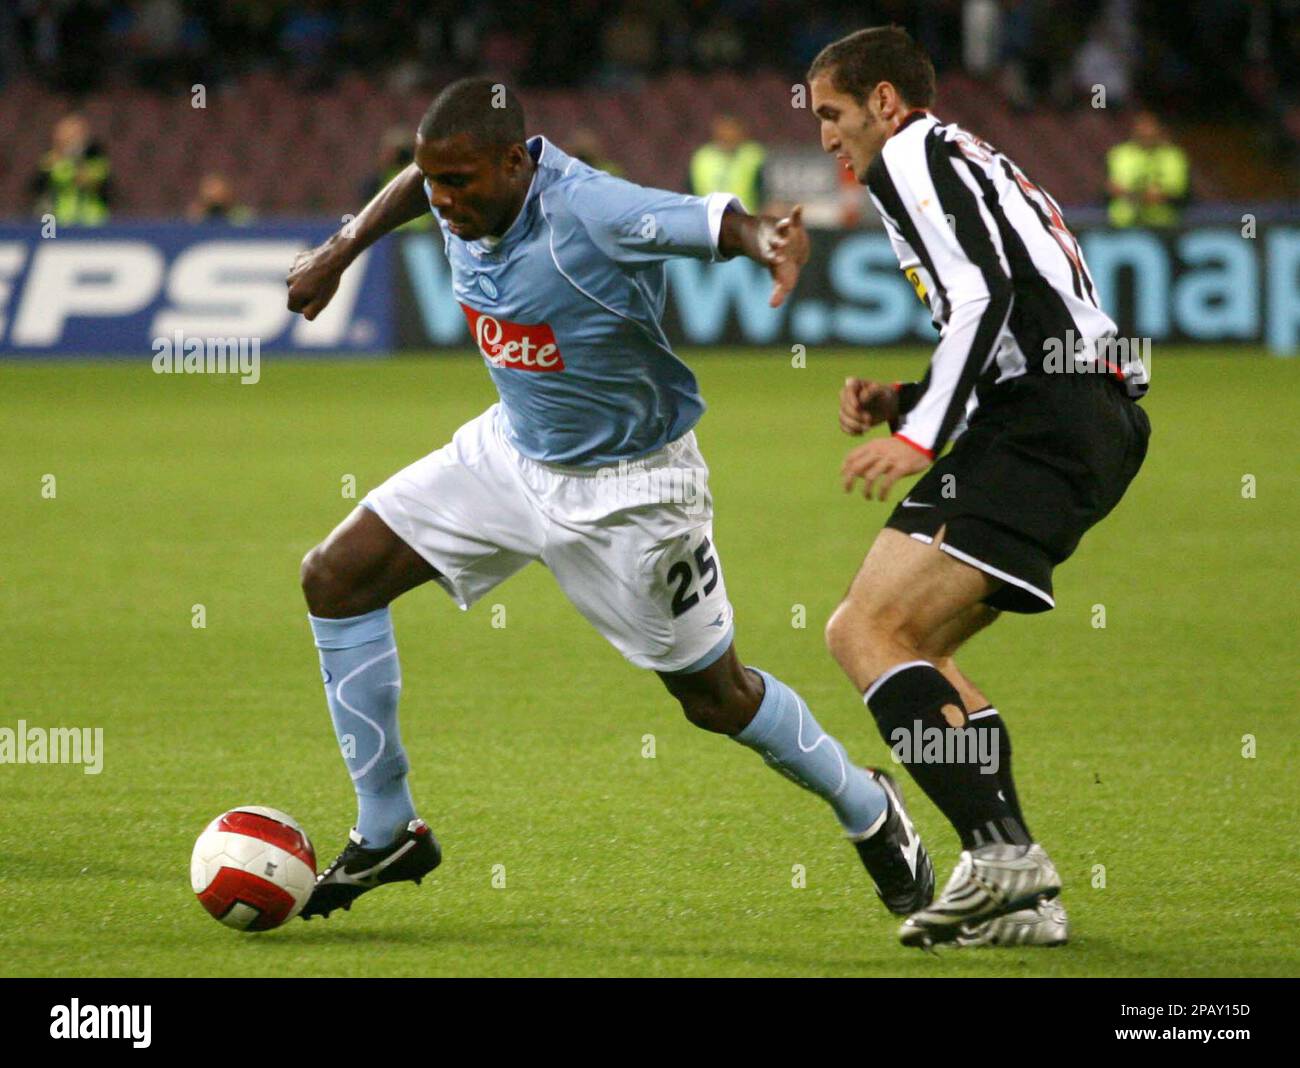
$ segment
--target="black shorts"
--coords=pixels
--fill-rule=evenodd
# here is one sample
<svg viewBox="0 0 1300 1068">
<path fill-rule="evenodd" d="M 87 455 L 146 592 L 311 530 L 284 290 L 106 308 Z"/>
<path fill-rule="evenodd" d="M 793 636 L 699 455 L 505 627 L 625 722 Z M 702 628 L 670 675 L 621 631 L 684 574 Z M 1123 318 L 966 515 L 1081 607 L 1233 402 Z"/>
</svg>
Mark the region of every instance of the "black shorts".
<svg viewBox="0 0 1300 1068">
<path fill-rule="evenodd" d="M 1055 606 L 1052 594 L 1052 569 L 1071 555 L 1085 532 L 1115 508 L 1144 460 L 1151 429 L 1146 414 L 1119 384 L 1103 375 L 1026 375 L 988 390 L 965 431 L 895 509 L 885 525 L 927 542 L 944 527 L 943 550 L 1004 582 L 984 603 L 998 609 L 1028 613 L 1045 611 Z"/>
</svg>

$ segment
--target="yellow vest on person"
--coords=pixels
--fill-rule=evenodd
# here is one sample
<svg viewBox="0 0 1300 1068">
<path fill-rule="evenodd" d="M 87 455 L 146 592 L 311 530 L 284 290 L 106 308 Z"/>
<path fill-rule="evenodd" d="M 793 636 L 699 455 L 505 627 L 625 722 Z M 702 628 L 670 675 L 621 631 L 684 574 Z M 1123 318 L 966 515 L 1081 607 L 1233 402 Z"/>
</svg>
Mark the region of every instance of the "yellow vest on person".
<svg viewBox="0 0 1300 1068">
<path fill-rule="evenodd" d="M 1189 169 L 1187 157 L 1181 148 L 1168 144 L 1147 148 L 1133 140 L 1113 147 L 1106 156 L 1109 181 L 1124 190 L 1126 195 L 1112 196 L 1109 205 L 1110 222 L 1116 227 L 1141 226 L 1159 227 L 1176 225 L 1182 215 L 1179 204 L 1166 202 L 1186 197 L 1189 185 Z M 1167 200 L 1163 203 L 1144 203 L 1143 194 L 1152 189 L 1160 191 Z"/>
<path fill-rule="evenodd" d="M 755 141 L 742 143 L 734 152 L 728 153 L 711 143 L 702 146 L 693 154 L 690 167 L 692 192 L 696 195 L 705 195 L 715 192 L 731 193 L 738 197 L 747 211 L 754 213 L 760 210 L 760 175 L 765 156 L 764 148 Z"/>
<path fill-rule="evenodd" d="M 50 155 L 42 163 L 42 170 L 47 174 L 49 206 L 59 224 L 79 226 L 97 226 L 106 222 L 109 214 L 103 191 L 109 172 L 109 161 L 103 156 L 75 159 Z"/>
</svg>

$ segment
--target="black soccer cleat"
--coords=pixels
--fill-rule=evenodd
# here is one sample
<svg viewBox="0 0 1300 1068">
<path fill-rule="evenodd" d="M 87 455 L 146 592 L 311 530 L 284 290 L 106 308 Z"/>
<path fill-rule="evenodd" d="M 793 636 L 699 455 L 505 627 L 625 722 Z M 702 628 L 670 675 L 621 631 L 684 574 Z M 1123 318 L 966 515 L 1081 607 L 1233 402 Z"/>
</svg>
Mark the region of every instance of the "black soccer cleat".
<svg viewBox="0 0 1300 1068">
<path fill-rule="evenodd" d="M 877 895 L 889 910 L 896 915 L 909 915 L 927 907 L 934 897 L 935 875 L 932 863 L 904 807 L 901 794 L 892 777 L 880 769 L 866 768 L 872 777 L 883 789 L 889 802 L 883 825 L 867 838 L 853 841 L 864 865 L 875 883 Z"/>
<path fill-rule="evenodd" d="M 350 909 L 353 901 L 362 894 L 383 884 L 405 881 L 418 882 L 441 863 L 441 850 L 433 832 L 423 820 L 417 818 L 409 823 L 406 829 L 392 844 L 380 849 L 368 849 L 355 828 L 350 832 L 348 844 L 330 866 L 318 876 L 311 896 L 299 915 L 305 920 L 317 915 L 326 917 L 337 908 Z"/>
</svg>

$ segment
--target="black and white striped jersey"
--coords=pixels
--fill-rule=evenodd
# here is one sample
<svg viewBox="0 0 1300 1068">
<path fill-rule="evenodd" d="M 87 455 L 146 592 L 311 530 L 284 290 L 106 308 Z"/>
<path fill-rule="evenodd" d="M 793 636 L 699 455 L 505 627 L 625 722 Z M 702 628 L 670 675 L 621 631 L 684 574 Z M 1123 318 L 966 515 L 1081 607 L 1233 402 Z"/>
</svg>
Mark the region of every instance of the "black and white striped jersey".
<svg viewBox="0 0 1300 1068">
<path fill-rule="evenodd" d="M 926 111 L 914 111 L 902 122 L 868 170 L 867 186 L 904 272 L 930 310 L 941 336 L 923 381 L 901 391 L 902 416 L 897 436 L 935 457 L 977 406 L 976 392 L 1027 373 L 1042 372 L 1047 355 L 1069 346 L 1076 364 L 1095 367 L 1117 330 L 1114 321 L 1101 309 L 1078 242 L 1066 226 L 1057 203 L 998 150 L 954 124 L 943 124 Z M 1140 364 L 1127 364 L 1107 372 L 1126 380 L 1131 396 L 1145 392 L 1146 375 Z"/>
</svg>

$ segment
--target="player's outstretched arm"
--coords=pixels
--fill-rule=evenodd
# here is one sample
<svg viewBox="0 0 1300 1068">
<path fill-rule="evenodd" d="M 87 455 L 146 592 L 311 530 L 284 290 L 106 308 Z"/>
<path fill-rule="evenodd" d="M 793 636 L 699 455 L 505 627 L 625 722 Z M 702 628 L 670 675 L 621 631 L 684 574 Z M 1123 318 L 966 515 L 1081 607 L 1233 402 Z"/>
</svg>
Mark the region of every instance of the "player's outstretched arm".
<svg viewBox="0 0 1300 1068">
<path fill-rule="evenodd" d="M 769 303 L 773 307 L 780 306 L 794 288 L 801 268 L 810 258 L 810 246 L 807 232 L 802 223 L 802 205 L 797 205 L 786 218 L 778 219 L 771 216 L 753 216 L 731 209 L 723 214 L 718 243 L 719 251 L 725 256 L 743 255 L 766 267 L 773 278 L 773 289 Z"/>
<path fill-rule="evenodd" d="M 421 173 L 415 164 L 411 164 L 387 183 L 354 219 L 316 248 L 304 251 L 296 257 L 287 278 L 289 310 L 303 314 L 306 319 L 313 320 L 328 304 L 338 287 L 342 274 L 358 255 L 381 237 L 429 210 Z"/>
</svg>

